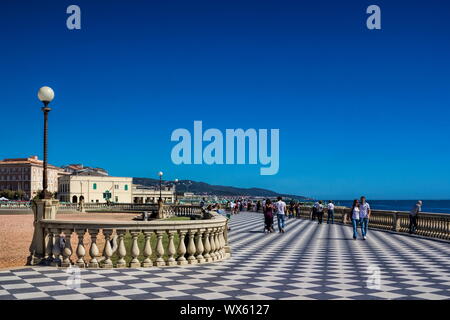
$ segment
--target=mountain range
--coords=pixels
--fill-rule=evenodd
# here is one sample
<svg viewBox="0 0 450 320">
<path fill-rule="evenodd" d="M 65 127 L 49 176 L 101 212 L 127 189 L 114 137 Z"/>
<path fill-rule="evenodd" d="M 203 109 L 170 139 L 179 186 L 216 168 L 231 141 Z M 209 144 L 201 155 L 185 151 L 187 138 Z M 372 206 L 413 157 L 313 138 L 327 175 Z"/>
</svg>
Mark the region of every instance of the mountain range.
<svg viewBox="0 0 450 320">
<path fill-rule="evenodd" d="M 259 196 L 264 197 L 274 197 L 281 196 L 283 197 L 301 200 L 309 200 L 309 198 L 303 196 L 287 194 L 281 194 L 271 190 L 260 188 L 242 188 L 230 186 L 212 185 L 204 182 L 200 182 L 189 180 L 180 180 L 177 184 L 177 193 L 191 192 L 198 194 L 210 195 L 225 196 L 250 196 L 255 197 Z M 133 184 L 148 186 L 159 186 L 159 180 L 157 179 L 133 177 Z M 162 180 L 163 185 L 173 184 L 173 181 L 168 181 Z"/>
</svg>

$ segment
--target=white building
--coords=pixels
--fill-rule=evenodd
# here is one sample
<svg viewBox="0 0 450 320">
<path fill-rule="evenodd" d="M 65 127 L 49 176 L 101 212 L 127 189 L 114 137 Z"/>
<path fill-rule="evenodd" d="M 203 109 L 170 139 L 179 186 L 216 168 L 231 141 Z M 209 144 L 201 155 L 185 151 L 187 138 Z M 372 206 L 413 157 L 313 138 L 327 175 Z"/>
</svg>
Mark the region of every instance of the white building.
<svg viewBox="0 0 450 320">
<path fill-rule="evenodd" d="M 149 187 L 138 185 L 133 185 L 132 195 L 134 203 L 157 203 L 160 196 L 160 192 L 159 187 Z M 162 186 L 161 195 L 163 202 L 168 203 L 175 203 L 175 187 L 167 186 Z"/>
<path fill-rule="evenodd" d="M 66 176 L 61 176 L 58 181 L 58 199 L 63 202 L 79 203 L 82 199 L 86 203 L 104 203 L 108 200 L 117 203 L 132 203 L 132 177 L 93 176 L 91 175 L 68 175 Z"/>
</svg>

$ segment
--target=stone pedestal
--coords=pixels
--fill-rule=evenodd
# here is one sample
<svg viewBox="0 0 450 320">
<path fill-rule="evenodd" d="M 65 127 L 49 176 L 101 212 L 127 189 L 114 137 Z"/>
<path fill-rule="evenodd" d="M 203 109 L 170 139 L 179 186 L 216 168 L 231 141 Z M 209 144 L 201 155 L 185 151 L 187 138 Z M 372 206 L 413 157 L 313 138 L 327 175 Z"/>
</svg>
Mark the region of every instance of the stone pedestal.
<svg viewBox="0 0 450 320">
<path fill-rule="evenodd" d="M 27 259 L 27 265 L 35 265 L 40 264 L 43 260 L 45 256 L 45 237 L 44 230 L 40 222 L 45 219 L 48 220 L 55 220 L 57 210 L 59 205 L 59 201 L 54 199 L 40 199 L 32 201 L 32 208 L 34 216 L 34 232 L 32 242 L 29 249 L 30 255 Z"/>
<path fill-rule="evenodd" d="M 79 212 L 80 212 L 84 213 L 85 211 L 84 200 L 81 200 L 79 204 Z"/>
<path fill-rule="evenodd" d="M 158 200 L 158 210 L 156 218 L 159 219 L 163 219 L 165 218 L 164 209 L 164 202 L 162 200 Z"/>
</svg>

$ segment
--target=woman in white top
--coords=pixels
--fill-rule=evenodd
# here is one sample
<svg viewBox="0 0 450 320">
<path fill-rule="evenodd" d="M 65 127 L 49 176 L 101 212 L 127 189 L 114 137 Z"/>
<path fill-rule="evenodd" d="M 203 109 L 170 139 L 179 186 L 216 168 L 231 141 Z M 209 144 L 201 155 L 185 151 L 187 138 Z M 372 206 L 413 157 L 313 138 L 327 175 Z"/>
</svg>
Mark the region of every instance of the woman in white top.
<svg viewBox="0 0 450 320">
<path fill-rule="evenodd" d="M 357 229 L 360 221 L 360 212 L 359 201 L 356 199 L 355 199 L 352 206 L 351 212 L 353 231 L 353 239 L 356 240 L 357 238 L 358 233 Z"/>
</svg>

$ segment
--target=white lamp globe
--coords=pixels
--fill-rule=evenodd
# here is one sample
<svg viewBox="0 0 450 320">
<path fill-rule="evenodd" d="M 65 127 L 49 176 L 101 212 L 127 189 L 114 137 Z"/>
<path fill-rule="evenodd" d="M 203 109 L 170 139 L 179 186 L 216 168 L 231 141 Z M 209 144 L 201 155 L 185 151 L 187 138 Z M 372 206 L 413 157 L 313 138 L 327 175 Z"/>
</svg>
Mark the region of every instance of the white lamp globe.
<svg viewBox="0 0 450 320">
<path fill-rule="evenodd" d="M 161 170 L 158 174 L 160 177 L 163 176 L 163 172 Z"/>
<path fill-rule="evenodd" d="M 178 183 L 179 180 L 177 179 L 175 179 L 175 183 Z"/>
<path fill-rule="evenodd" d="M 53 89 L 47 86 L 44 86 L 40 88 L 38 92 L 38 97 L 40 101 L 50 103 L 54 98 L 54 93 Z"/>
</svg>

